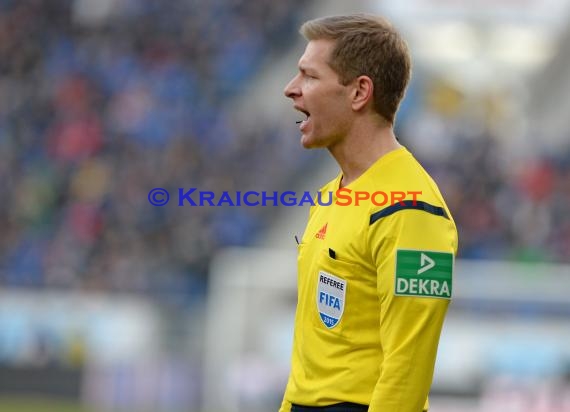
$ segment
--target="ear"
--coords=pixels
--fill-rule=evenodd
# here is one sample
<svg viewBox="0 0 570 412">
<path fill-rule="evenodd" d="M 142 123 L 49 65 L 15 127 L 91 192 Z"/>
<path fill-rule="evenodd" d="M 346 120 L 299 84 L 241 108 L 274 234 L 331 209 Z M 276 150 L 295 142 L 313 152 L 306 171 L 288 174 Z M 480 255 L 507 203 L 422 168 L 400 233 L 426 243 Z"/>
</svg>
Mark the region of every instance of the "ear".
<svg viewBox="0 0 570 412">
<path fill-rule="evenodd" d="M 372 81 L 370 77 L 363 75 L 358 77 L 353 81 L 352 102 L 352 106 L 353 110 L 358 111 L 363 109 L 369 102 L 373 100 L 373 94 L 374 86 Z"/>
</svg>

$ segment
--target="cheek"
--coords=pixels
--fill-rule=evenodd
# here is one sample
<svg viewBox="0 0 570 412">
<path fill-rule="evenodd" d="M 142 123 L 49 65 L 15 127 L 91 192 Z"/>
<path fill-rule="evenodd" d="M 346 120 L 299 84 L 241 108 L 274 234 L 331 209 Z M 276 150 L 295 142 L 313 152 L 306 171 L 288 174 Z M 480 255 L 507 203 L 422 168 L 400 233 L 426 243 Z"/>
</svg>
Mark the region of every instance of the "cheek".
<svg viewBox="0 0 570 412">
<path fill-rule="evenodd" d="M 327 109 L 329 121 L 337 125 L 347 123 L 351 110 L 350 106 L 347 106 L 341 96 L 336 96 L 331 100 L 332 104 L 328 105 Z"/>
<path fill-rule="evenodd" d="M 344 116 L 351 111 L 350 99 L 347 95 L 346 91 L 342 88 L 340 89 L 336 89 L 330 92 L 328 98 L 329 102 L 331 102 L 330 106 L 332 111 L 333 111 L 338 115 Z"/>
<path fill-rule="evenodd" d="M 309 110 L 314 114 L 315 126 L 320 129 L 333 129 L 338 128 L 347 123 L 351 112 L 351 108 L 349 100 L 344 89 L 322 90 L 312 89 L 307 87 L 305 97 L 314 104 Z"/>
</svg>

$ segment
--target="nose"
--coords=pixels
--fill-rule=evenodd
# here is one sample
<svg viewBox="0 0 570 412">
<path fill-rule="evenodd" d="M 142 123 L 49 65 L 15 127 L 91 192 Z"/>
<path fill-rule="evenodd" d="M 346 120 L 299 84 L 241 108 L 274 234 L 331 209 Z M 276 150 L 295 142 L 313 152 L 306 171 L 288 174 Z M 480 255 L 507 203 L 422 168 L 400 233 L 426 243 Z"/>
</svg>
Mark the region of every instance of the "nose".
<svg viewBox="0 0 570 412">
<path fill-rule="evenodd" d="M 297 75 L 285 86 L 284 91 L 285 96 L 289 98 L 293 98 L 297 97 L 301 95 L 301 90 L 298 84 L 298 75 Z"/>
</svg>

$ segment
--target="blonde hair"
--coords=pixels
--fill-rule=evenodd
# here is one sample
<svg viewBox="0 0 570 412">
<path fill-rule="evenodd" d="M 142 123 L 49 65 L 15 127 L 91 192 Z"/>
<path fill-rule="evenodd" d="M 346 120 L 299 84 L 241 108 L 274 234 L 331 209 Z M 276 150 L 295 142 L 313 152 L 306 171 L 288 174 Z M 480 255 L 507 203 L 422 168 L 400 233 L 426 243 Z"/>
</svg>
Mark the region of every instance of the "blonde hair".
<svg viewBox="0 0 570 412">
<path fill-rule="evenodd" d="M 374 87 L 373 98 L 375 111 L 390 123 L 394 124 L 396 113 L 400 103 L 403 98 L 411 76 L 411 58 L 407 44 L 391 23 L 382 17 L 365 14 L 353 14 L 349 15 L 323 17 L 305 22 L 300 28 L 300 32 L 308 41 L 324 39 L 336 41 L 328 63 L 339 76 L 341 84 L 346 85 L 359 76 L 366 75 L 372 80 Z"/>
</svg>

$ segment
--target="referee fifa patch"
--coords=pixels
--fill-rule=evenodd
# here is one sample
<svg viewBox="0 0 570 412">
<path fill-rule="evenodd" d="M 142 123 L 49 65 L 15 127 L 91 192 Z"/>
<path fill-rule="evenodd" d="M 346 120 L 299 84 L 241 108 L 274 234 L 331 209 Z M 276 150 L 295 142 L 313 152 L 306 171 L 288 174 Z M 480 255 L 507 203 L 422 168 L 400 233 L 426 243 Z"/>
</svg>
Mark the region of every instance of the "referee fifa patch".
<svg viewBox="0 0 570 412">
<path fill-rule="evenodd" d="M 416 250 L 398 249 L 396 256 L 395 291 L 395 295 L 403 296 L 435 297 L 439 298 L 450 299 L 452 294 L 452 279 L 454 259 L 453 253 Z"/>
<path fill-rule="evenodd" d="M 335 327 L 341 319 L 344 311 L 347 284 L 346 280 L 342 279 L 324 271 L 319 271 L 318 283 L 316 301 L 320 317 L 325 326 L 330 329 Z"/>
</svg>

